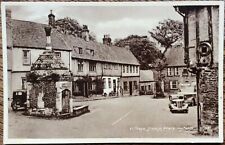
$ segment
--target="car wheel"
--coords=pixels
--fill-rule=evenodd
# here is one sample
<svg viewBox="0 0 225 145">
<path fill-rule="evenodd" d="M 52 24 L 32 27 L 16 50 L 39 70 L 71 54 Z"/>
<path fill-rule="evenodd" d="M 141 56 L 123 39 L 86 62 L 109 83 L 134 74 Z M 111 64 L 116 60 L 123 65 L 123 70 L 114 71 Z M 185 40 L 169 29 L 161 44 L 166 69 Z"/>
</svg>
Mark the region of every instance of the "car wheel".
<svg viewBox="0 0 225 145">
<path fill-rule="evenodd" d="M 17 111 L 18 110 L 17 106 L 15 102 L 12 102 L 11 105 L 11 107 L 13 111 Z"/>
</svg>

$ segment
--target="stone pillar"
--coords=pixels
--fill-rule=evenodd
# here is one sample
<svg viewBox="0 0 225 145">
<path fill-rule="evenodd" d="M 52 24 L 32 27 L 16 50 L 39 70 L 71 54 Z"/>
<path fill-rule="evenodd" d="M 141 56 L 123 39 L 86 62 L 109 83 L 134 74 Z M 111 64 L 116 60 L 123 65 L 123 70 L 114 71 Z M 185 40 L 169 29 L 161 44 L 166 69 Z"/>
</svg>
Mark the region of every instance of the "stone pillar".
<svg viewBox="0 0 225 145">
<path fill-rule="evenodd" d="M 218 70 L 219 69 L 216 68 L 212 69 L 202 70 L 199 77 L 199 85 L 198 83 L 199 90 L 199 94 L 201 105 L 201 120 L 201 132 L 204 134 L 214 136 L 214 135 L 218 135 L 219 130 L 218 125 Z"/>
</svg>

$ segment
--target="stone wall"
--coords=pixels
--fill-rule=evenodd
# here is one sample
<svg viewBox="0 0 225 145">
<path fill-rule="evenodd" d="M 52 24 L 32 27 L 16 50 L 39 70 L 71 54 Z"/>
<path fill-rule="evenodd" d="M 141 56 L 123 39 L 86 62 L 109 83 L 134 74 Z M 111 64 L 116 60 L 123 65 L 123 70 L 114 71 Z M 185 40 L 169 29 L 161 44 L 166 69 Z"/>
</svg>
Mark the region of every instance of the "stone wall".
<svg viewBox="0 0 225 145">
<path fill-rule="evenodd" d="M 218 97 L 218 70 L 217 68 L 213 68 L 215 69 L 204 70 L 200 73 L 199 88 L 199 94 L 201 105 L 202 103 L 201 110 L 201 132 L 206 135 L 210 135 L 214 136 L 218 135 L 219 130 L 218 125 Z"/>
</svg>

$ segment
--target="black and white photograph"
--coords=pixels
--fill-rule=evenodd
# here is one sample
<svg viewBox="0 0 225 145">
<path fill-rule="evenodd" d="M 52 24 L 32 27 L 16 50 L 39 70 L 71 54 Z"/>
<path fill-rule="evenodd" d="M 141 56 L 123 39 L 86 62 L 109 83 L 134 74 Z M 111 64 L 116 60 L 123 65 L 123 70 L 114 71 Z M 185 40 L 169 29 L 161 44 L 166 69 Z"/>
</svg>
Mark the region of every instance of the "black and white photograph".
<svg viewBox="0 0 225 145">
<path fill-rule="evenodd" d="M 224 5 L 224 1 L 182 1 L 165 2 L 69 2 L 2 2 L 1 8 L 2 14 L 4 100 L 4 143 L 22 144 L 33 143 L 149 143 L 185 143 L 189 142 L 204 143 L 208 142 L 215 143 L 223 142 L 223 93 Z"/>
</svg>

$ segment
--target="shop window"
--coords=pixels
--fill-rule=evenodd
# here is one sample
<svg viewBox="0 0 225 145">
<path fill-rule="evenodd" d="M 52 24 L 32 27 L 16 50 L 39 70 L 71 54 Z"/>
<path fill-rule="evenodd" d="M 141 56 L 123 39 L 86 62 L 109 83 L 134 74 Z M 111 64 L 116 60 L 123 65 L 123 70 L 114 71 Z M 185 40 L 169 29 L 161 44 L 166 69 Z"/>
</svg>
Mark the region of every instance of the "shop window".
<svg viewBox="0 0 225 145">
<path fill-rule="evenodd" d="M 23 50 L 23 65 L 30 65 L 31 63 L 31 57 L 30 50 Z"/>
</svg>

